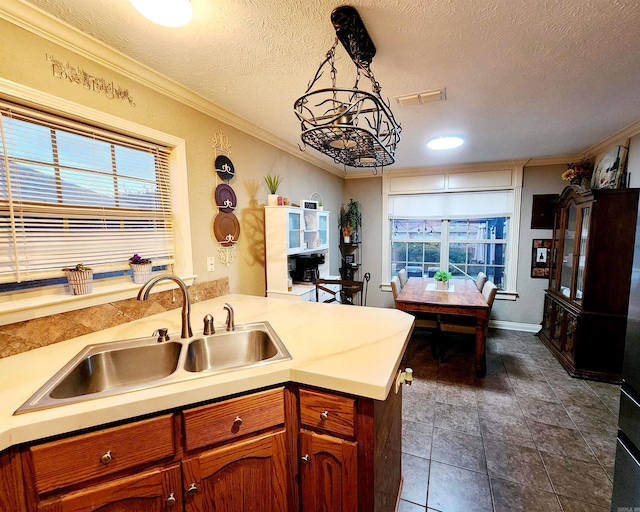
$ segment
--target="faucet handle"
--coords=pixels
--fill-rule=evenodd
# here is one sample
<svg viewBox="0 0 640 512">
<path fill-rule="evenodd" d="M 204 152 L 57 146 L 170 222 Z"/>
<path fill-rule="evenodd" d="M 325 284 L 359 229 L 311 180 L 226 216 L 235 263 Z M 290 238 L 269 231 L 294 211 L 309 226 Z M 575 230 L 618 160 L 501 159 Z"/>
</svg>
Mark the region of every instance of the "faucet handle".
<svg viewBox="0 0 640 512">
<path fill-rule="evenodd" d="M 207 314 L 204 318 L 204 326 L 203 335 L 210 335 L 215 334 L 214 319 L 214 318 L 211 314 Z"/>
<path fill-rule="evenodd" d="M 169 341 L 170 339 L 167 328 L 160 328 L 153 332 L 152 336 L 157 336 L 157 340 L 158 342 L 162 342 Z"/>
</svg>

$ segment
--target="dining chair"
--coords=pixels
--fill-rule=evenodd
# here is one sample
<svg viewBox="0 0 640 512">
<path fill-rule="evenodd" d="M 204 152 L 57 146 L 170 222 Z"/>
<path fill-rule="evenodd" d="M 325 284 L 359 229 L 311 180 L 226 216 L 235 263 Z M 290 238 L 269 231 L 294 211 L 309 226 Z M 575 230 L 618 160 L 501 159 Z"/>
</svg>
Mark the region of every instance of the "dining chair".
<svg viewBox="0 0 640 512">
<path fill-rule="evenodd" d="M 357 305 L 362 306 L 362 293 L 364 285 L 364 281 L 344 280 L 322 279 L 318 278 L 316 281 L 316 301 L 320 303 L 320 293 L 325 292 L 330 296 L 322 302 L 326 303 L 335 303 L 347 305 Z"/>
<path fill-rule="evenodd" d="M 398 276 L 401 290 L 406 285 L 408 278 L 407 270 L 404 268 L 398 271 Z"/>
<path fill-rule="evenodd" d="M 476 285 L 479 291 L 482 291 L 487 279 L 487 275 L 483 272 L 479 272 L 476 279 Z"/>
<path fill-rule="evenodd" d="M 476 317 L 467 317 L 455 315 L 440 315 L 439 330 L 443 333 L 452 333 L 476 335 Z M 485 336 L 488 330 L 489 318 L 494 300 L 498 289 L 494 283 L 488 281 L 483 285 L 482 294 L 489 306 L 486 324 L 485 325 Z M 443 361 L 446 351 L 445 340 L 441 338 L 439 348 L 441 361 Z"/>
<path fill-rule="evenodd" d="M 430 330 L 438 331 L 438 315 L 431 315 L 427 313 L 421 314 L 417 314 L 409 313 L 415 317 L 415 322 L 414 326 Z M 394 299 L 394 302 L 401 290 L 400 281 L 398 276 L 393 276 L 390 282 Z"/>
</svg>

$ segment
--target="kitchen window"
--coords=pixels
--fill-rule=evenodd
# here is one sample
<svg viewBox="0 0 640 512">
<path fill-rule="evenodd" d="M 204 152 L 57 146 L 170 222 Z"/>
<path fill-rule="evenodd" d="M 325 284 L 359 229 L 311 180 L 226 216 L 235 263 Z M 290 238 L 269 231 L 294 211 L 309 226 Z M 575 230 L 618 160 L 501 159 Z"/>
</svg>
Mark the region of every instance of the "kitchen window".
<svg viewBox="0 0 640 512">
<path fill-rule="evenodd" d="M 165 270 L 187 279 L 192 279 L 192 270 L 186 183 L 186 159 L 183 140 L 67 101 L 38 93 L 38 99 L 47 96 L 51 103 L 40 110 L 0 100 L 0 291 L 14 313 L 26 307 L 35 308 L 69 301 L 61 269 L 81 263 L 94 268 L 94 296 L 97 288 L 103 302 L 136 294 L 128 272 L 128 260 L 135 252 L 154 261 L 154 271 Z M 83 298 L 74 296 L 75 309 Z M 65 118 L 46 111 L 65 112 Z"/>
</svg>

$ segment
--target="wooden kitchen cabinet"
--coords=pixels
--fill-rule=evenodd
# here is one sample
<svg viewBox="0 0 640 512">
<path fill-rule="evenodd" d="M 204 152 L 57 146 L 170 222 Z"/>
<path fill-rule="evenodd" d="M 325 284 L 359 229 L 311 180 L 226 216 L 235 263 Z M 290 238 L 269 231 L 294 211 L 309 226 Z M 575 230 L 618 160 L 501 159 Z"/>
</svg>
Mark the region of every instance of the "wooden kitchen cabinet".
<svg viewBox="0 0 640 512">
<path fill-rule="evenodd" d="M 638 189 L 585 190 L 575 186 L 568 186 L 555 202 L 549 285 L 545 298 L 540 338 L 571 376 L 619 383 L 622 369 L 626 322 L 639 193 Z"/>
<path fill-rule="evenodd" d="M 357 443 L 331 436 L 303 430 L 300 434 L 301 471 L 301 496 L 302 512 L 358 512 L 358 470 Z"/>
<path fill-rule="evenodd" d="M 79 490 L 61 494 L 39 502 L 37 512 L 183 512 L 181 491 L 182 490 L 180 464 L 174 464 L 170 466 L 145 471 L 139 474 L 118 478 Z"/>
<path fill-rule="evenodd" d="M 23 486 L 21 466 L 19 452 L 16 448 L 10 448 L 0 452 L 0 510 L 3 512 L 23 512 L 25 508 L 24 490 Z"/>
<path fill-rule="evenodd" d="M 290 508 L 288 502 L 290 479 L 287 463 L 286 432 L 283 430 L 240 441 L 236 441 L 183 460 L 183 485 L 185 492 L 185 512 L 200 512 L 204 511 L 231 512 L 251 511 L 256 512 L 287 512 Z"/>
<path fill-rule="evenodd" d="M 300 482 L 301 512 L 387 512 L 395 509 L 401 484 L 401 445 L 402 387 L 391 389 L 386 400 L 382 401 L 350 396 L 318 389 L 299 388 L 299 406 L 301 431 L 299 436 L 300 454 Z"/>
</svg>

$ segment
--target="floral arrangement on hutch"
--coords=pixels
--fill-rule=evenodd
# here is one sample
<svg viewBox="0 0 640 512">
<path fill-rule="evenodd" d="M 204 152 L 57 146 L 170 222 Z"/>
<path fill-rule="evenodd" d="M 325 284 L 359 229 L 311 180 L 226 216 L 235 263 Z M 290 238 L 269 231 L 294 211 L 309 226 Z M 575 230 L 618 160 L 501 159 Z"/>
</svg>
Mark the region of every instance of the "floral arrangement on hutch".
<svg viewBox="0 0 640 512">
<path fill-rule="evenodd" d="M 133 282 L 137 284 L 144 284 L 150 279 L 152 271 L 152 260 L 145 258 L 143 258 L 136 253 L 129 259 L 129 263 L 132 271 Z"/>
<path fill-rule="evenodd" d="M 562 175 L 562 179 L 571 183 L 571 184 L 582 185 L 583 180 L 590 181 L 594 167 L 593 163 L 588 158 L 583 158 L 577 162 L 569 164 L 567 170 Z"/>
</svg>

